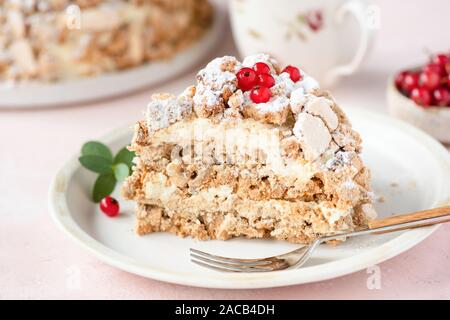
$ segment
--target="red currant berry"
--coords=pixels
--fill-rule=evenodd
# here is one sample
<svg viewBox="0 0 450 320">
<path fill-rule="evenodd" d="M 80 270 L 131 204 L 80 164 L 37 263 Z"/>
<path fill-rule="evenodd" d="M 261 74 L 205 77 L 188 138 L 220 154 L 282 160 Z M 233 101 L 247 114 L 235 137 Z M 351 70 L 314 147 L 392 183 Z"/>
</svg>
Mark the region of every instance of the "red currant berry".
<svg viewBox="0 0 450 320">
<path fill-rule="evenodd" d="M 293 66 L 288 66 L 281 72 L 285 72 L 289 74 L 291 79 L 293 82 L 297 82 L 297 81 L 301 80 L 302 76 L 299 69 Z"/>
<path fill-rule="evenodd" d="M 246 91 L 251 90 L 257 83 L 257 76 L 254 70 L 250 68 L 243 68 L 239 70 L 237 74 L 238 86 L 241 90 Z"/>
<path fill-rule="evenodd" d="M 110 196 L 106 196 L 108 197 L 103 198 L 100 203 L 100 207 L 101 211 L 110 217 L 114 217 L 118 215 L 119 213 L 120 208 L 119 204 L 117 200 Z"/>
<path fill-rule="evenodd" d="M 450 89 L 450 73 L 447 77 L 447 85 Z"/>
<path fill-rule="evenodd" d="M 447 72 L 446 71 L 445 66 L 442 66 L 438 64 L 433 63 L 429 63 L 421 70 L 424 72 L 433 72 L 438 74 L 444 77 Z"/>
<path fill-rule="evenodd" d="M 425 88 L 416 88 L 412 90 L 411 94 L 411 98 L 415 103 L 424 107 L 427 107 L 431 105 L 432 97 L 430 91 Z"/>
<path fill-rule="evenodd" d="M 437 54 L 437 55 L 433 57 L 432 61 L 433 63 L 438 65 L 442 67 L 446 67 L 445 66 L 449 61 L 450 60 L 448 56 L 445 54 Z"/>
<path fill-rule="evenodd" d="M 445 75 L 449 75 L 450 73 L 450 62 L 446 64 L 445 68 L 444 72 L 445 70 Z"/>
<path fill-rule="evenodd" d="M 275 81 L 273 77 L 269 74 L 259 74 L 258 77 L 258 81 L 257 85 L 264 87 L 270 88 L 274 86 L 275 85 Z"/>
<path fill-rule="evenodd" d="M 440 106 L 445 106 L 449 105 L 450 101 L 450 93 L 449 89 L 445 88 L 439 88 L 433 91 L 433 100 L 435 105 Z"/>
<path fill-rule="evenodd" d="M 265 63 L 261 62 L 257 62 L 253 67 L 253 68 L 257 75 L 264 74 L 270 74 L 270 67 Z"/>
<path fill-rule="evenodd" d="M 395 84 L 397 88 L 397 89 L 401 90 L 402 89 L 402 85 L 405 78 L 409 73 L 409 71 L 403 71 L 396 75 L 395 80 Z"/>
<path fill-rule="evenodd" d="M 402 85 L 402 89 L 408 94 L 410 94 L 412 90 L 418 87 L 419 85 L 419 74 L 417 73 L 408 73 L 405 77 Z"/>
<path fill-rule="evenodd" d="M 421 86 L 423 86 L 429 90 L 433 90 L 438 88 L 439 87 L 441 82 L 441 78 L 440 74 L 434 71 L 425 71 L 420 74 L 419 82 Z"/>
<path fill-rule="evenodd" d="M 265 103 L 269 101 L 272 95 L 269 89 L 269 88 L 262 86 L 261 87 L 257 86 L 258 87 L 253 88 L 250 95 L 251 100 L 255 103 Z"/>
</svg>

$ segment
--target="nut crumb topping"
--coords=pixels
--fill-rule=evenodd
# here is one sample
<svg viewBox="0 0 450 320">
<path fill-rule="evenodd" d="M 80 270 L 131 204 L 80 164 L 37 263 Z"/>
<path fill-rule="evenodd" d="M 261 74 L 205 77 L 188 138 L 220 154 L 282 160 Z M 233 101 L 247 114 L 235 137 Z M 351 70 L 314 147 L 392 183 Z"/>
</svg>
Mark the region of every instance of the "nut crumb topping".
<svg viewBox="0 0 450 320">
<path fill-rule="evenodd" d="M 274 59 L 264 53 L 246 57 L 242 63 L 230 55 L 214 59 L 198 72 L 196 86 L 190 88 L 191 105 L 196 117 L 201 118 L 208 118 L 215 123 L 226 120 L 235 121 L 246 119 L 252 119 L 275 126 L 290 128 L 293 136 L 297 138 L 305 159 L 312 161 L 318 159 L 328 150 L 341 149 L 345 151 L 360 151 L 360 139 L 358 134 L 354 132 L 345 116 L 329 94 L 319 89 L 316 81 L 301 70 L 302 76 L 300 81 L 293 82 L 287 72 L 277 73 L 280 67 Z M 268 102 L 260 103 L 254 103 L 250 97 L 250 91 L 243 91 L 238 88 L 236 74 L 241 67 L 249 67 L 258 62 L 266 63 L 271 70 L 275 83 L 271 89 L 272 96 Z M 164 128 L 177 121 L 181 120 L 183 116 L 190 117 L 191 112 L 179 112 L 179 108 L 183 109 L 183 101 L 172 98 L 167 103 L 167 96 L 162 96 L 159 105 L 156 98 L 149 106 L 148 119 L 150 132 Z M 167 115 L 159 114 L 165 110 Z"/>
</svg>

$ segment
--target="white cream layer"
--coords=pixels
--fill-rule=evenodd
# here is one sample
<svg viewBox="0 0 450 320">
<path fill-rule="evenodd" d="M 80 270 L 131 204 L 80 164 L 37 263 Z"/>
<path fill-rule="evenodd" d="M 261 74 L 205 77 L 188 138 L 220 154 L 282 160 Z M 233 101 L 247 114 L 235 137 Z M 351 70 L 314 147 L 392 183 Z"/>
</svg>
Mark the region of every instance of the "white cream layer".
<svg viewBox="0 0 450 320">
<path fill-rule="evenodd" d="M 282 176 L 296 177 L 303 181 L 307 181 L 318 171 L 312 163 L 303 164 L 299 160 L 289 159 L 282 155 L 280 129 L 272 125 L 259 122 L 252 119 L 238 120 L 234 123 L 229 121 L 215 124 L 209 119 L 199 118 L 189 121 L 178 122 L 167 128 L 156 132 L 151 140 L 177 144 L 184 148 L 193 148 L 194 157 L 204 156 L 207 163 L 207 158 L 213 157 L 215 161 L 220 163 L 241 164 L 246 161 L 253 163 L 264 163 L 266 170 L 270 170 L 276 174 Z"/>
</svg>

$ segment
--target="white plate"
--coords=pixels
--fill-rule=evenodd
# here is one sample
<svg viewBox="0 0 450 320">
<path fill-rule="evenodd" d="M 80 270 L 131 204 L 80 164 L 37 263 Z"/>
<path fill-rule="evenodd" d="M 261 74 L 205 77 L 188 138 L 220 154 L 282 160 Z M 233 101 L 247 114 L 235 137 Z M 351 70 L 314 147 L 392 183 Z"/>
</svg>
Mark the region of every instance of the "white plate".
<svg viewBox="0 0 450 320">
<path fill-rule="evenodd" d="M 216 46 L 221 36 L 226 20 L 226 14 L 221 11 L 217 1 L 212 1 L 214 8 L 214 21 L 210 30 L 198 41 L 179 53 L 169 60 L 158 62 L 153 62 L 127 70 L 109 73 L 95 77 L 78 80 L 52 83 L 48 84 L 34 83 L 12 86 L 0 82 L 0 108 L 33 108 L 52 107 L 97 101 L 102 99 L 115 97 L 142 89 L 166 80 L 201 62 L 204 57 Z"/>
<path fill-rule="evenodd" d="M 139 237 L 133 233 L 134 221 L 131 203 L 120 201 L 125 213 L 117 218 L 109 218 L 100 212 L 89 196 L 95 176 L 80 166 L 75 155 L 57 174 L 50 188 L 49 202 L 53 218 L 66 234 L 103 261 L 120 269 L 146 277 L 179 284 L 216 288 L 263 288 L 299 284 L 329 279 L 358 271 L 396 256 L 422 241 L 437 228 L 431 227 L 392 234 L 354 238 L 337 247 L 321 246 L 303 269 L 289 270 L 272 273 L 250 274 L 222 273 L 206 270 L 189 262 L 188 248 L 192 247 L 220 254 L 242 257 L 259 257 L 281 253 L 297 246 L 280 241 L 235 239 L 228 241 L 199 242 L 188 238 L 182 239 L 170 234 L 160 233 Z M 450 155 L 442 146 L 431 137 L 409 125 L 389 117 L 358 109 L 348 109 L 348 114 L 355 127 L 362 135 L 364 142 L 363 158 L 373 172 L 373 185 L 376 195 L 384 197 L 384 202 L 375 203 L 381 217 L 393 214 L 435 207 L 448 203 L 450 196 Z M 131 127 L 115 131 L 101 140 L 116 150 L 128 144 L 132 135 Z"/>
</svg>

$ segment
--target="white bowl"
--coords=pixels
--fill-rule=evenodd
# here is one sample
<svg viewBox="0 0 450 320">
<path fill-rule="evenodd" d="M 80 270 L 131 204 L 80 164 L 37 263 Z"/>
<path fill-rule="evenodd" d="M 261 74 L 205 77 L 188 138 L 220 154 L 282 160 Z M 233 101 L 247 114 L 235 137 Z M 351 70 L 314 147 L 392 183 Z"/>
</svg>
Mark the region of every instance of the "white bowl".
<svg viewBox="0 0 450 320">
<path fill-rule="evenodd" d="M 418 105 L 412 100 L 405 96 L 396 88 L 394 79 L 393 77 L 389 79 L 387 91 L 387 96 L 390 115 L 391 114 L 396 117 L 408 122 L 413 125 L 422 129 L 443 143 L 450 143 L 450 107 L 441 107 L 435 106 L 424 108 Z"/>
</svg>

